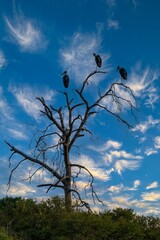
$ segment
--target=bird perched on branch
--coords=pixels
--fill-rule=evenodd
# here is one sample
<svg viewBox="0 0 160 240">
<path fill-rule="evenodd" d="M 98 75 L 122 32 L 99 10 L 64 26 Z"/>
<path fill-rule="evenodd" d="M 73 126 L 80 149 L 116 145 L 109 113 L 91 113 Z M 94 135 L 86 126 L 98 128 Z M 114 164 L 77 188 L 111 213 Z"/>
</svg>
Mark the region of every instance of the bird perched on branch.
<svg viewBox="0 0 160 240">
<path fill-rule="evenodd" d="M 98 56 L 96 53 L 93 53 L 93 55 L 95 58 L 96 65 L 100 68 L 101 68 L 102 64 L 102 60 L 99 54 Z"/>
<path fill-rule="evenodd" d="M 68 88 L 69 84 L 69 76 L 67 75 L 67 71 L 65 71 L 62 73 L 63 79 L 63 83 L 65 88 Z"/>
<path fill-rule="evenodd" d="M 127 80 L 127 71 L 125 69 L 120 67 L 119 65 L 117 68 L 117 72 L 118 70 L 121 76 L 121 79 Z"/>
</svg>

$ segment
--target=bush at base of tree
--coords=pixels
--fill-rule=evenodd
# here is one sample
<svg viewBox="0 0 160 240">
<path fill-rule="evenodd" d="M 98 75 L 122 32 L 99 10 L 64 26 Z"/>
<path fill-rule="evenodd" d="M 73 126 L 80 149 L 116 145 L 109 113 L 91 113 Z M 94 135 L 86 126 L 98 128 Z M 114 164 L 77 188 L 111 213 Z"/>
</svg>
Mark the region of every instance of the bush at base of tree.
<svg viewBox="0 0 160 240">
<path fill-rule="evenodd" d="M 1 231 L 0 240 L 84 240 L 82 239 L 89 240 L 160 240 L 160 219 L 155 217 L 150 217 L 140 216 L 134 213 L 132 209 L 126 209 L 118 208 L 111 211 L 106 211 L 98 214 L 96 213 L 89 213 L 72 209 L 70 212 L 66 211 L 64 199 L 58 197 L 54 197 L 45 201 L 37 202 L 32 199 L 10 198 L 5 198 L 0 200 L 0 223 Z M 14 237 L 10 238 L 4 230 L 5 229 Z"/>
<path fill-rule="evenodd" d="M 12 240 L 14 239 L 10 236 L 8 234 L 5 229 L 1 227 L 0 230 L 0 240 Z"/>
</svg>

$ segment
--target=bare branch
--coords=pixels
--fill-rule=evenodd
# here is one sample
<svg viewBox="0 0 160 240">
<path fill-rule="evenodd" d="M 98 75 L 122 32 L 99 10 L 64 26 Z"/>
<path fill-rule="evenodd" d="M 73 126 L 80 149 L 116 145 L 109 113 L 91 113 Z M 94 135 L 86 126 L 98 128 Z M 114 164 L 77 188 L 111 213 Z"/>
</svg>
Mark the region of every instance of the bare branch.
<svg viewBox="0 0 160 240">
<path fill-rule="evenodd" d="M 104 71 L 94 70 L 96 71 L 91 72 L 84 81 L 82 87 L 80 91 L 80 93 L 81 95 L 86 85 L 87 84 L 90 77 L 96 74 L 105 74 L 108 72 Z"/>
<path fill-rule="evenodd" d="M 12 176 L 14 172 L 19 166 L 22 162 L 26 161 L 25 157 L 24 159 L 23 159 L 20 161 L 18 163 L 11 171 L 10 176 L 9 174 L 9 179 L 7 184 L 8 186 L 7 193 L 9 191 L 11 182 Z"/>
<path fill-rule="evenodd" d="M 73 192 L 77 194 L 78 195 L 78 199 L 81 203 L 83 205 L 79 206 L 81 207 L 85 206 L 88 210 L 88 211 L 92 212 L 91 208 L 90 207 L 89 203 L 88 203 L 81 199 L 81 197 L 78 191 L 74 189 L 70 189 L 69 192 Z"/>
<path fill-rule="evenodd" d="M 41 169 L 44 167 L 40 167 L 37 169 L 30 175 L 30 173 L 31 169 L 29 172 L 29 177 L 23 180 L 27 180 L 31 181 L 32 177 Z"/>
<path fill-rule="evenodd" d="M 41 185 L 37 185 L 37 187 L 47 187 L 45 186 L 49 187 L 46 192 L 47 194 L 49 191 L 52 187 L 56 188 L 60 188 L 64 189 L 64 186 L 63 185 L 51 184 L 39 184 Z"/>
<path fill-rule="evenodd" d="M 53 174 L 53 176 L 54 176 L 59 179 L 61 179 L 61 177 L 58 173 L 57 171 L 56 171 L 48 165 L 45 163 L 35 158 L 31 157 L 28 155 L 19 150 L 13 146 L 9 143 L 5 141 L 7 145 L 11 148 L 11 152 L 12 150 L 13 152 L 18 154 L 25 158 L 25 160 L 29 160 L 30 161 L 38 164 L 43 167 L 47 170 Z"/>
<path fill-rule="evenodd" d="M 102 108 L 109 113 L 114 116 L 119 120 L 126 125 L 128 125 L 126 126 L 130 129 L 134 127 L 127 122 L 127 121 L 122 118 L 117 114 L 113 112 L 108 109 L 106 109 L 108 108 L 99 104 L 96 105 L 99 106 L 101 108 Z"/>
<path fill-rule="evenodd" d="M 42 97 L 40 98 L 41 97 L 37 97 L 35 98 L 41 102 L 43 106 L 45 111 L 43 112 L 42 113 L 46 115 L 56 126 L 61 132 L 63 132 L 63 128 L 61 126 L 53 116 L 52 112 L 48 106 L 45 102 L 45 101 Z M 58 110 L 54 110 L 57 111 L 58 113 Z M 52 109 L 53 111 L 53 106 Z"/>
</svg>

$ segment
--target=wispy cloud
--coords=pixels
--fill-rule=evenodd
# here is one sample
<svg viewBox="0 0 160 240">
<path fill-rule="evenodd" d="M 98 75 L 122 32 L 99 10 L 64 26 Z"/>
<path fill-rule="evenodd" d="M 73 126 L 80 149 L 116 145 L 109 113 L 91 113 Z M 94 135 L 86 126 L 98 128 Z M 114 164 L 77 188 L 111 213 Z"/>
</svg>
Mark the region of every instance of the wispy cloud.
<svg viewBox="0 0 160 240">
<path fill-rule="evenodd" d="M 113 209 L 117 208 L 118 207 L 126 208 L 130 206 L 131 206 L 132 203 L 131 198 L 133 198 L 129 195 L 125 195 L 121 196 L 122 195 L 118 196 L 114 196 L 111 198 L 111 202 L 108 203 L 108 206 Z"/>
<path fill-rule="evenodd" d="M 43 49 L 47 47 L 47 41 L 44 36 L 42 32 L 35 22 L 30 19 L 25 18 L 25 16 L 21 13 L 19 14 L 15 13 L 15 15 L 12 20 L 6 16 L 5 17 L 5 22 L 10 36 L 8 40 L 9 40 L 15 43 L 20 47 L 21 51 L 30 52 L 35 52 L 41 49 Z"/>
<path fill-rule="evenodd" d="M 148 190 L 149 189 L 158 188 L 158 183 L 159 182 L 155 181 L 153 182 L 145 188 Z"/>
<path fill-rule="evenodd" d="M 142 183 L 141 182 L 140 180 L 136 180 L 133 182 L 133 186 L 131 187 L 125 186 L 122 184 L 120 184 L 115 186 L 111 186 L 106 190 L 113 193 L 118 193 L 124 191 L 122 192 L 127 191 L 133 191 L 137 190 L 138 186 Z"/>
<path fill-rule="evenodd" d="M 73 158 L 73 163 L 77 163 L 78 163 L 84 166 L 89 169 L 89 171 L 93 174 L 94 178 L 104 181 L 108 181 L 110 179 L 109 172 L 106 171 L 106 170 L 96 163 L 94 161 L 92 158 L 86 155 L 82 155 L 78 158 L 78 162 L 76 159 L 76 162 L 75 162 Z"/>
<path fill-rule="evenodd" d="M 133 187 L 136 188 L 139 186 L 140 186 L 141 182 L 140 180 L 135 180 L 133 184 Z"/>
<path fill-rule="evenodd" d="M 139 131 L 144 134 L 147 130 L 154 127 L 160 123 L 160 120 L 158 119 L 153 119 L 153 118 L 150 114 L 147 118 L 147 120 L 141 123 L 136 125 L 132 130 L 133 131 Z"/>
<path fill-rule="evenodd" d="M 118 20 L 112 19 L 108 19 L 107 24 L 108 29 L 112 29 L 117 30 L 120 28 L 120 24 Z"/>
<path fill-rule="evenodd" d="M 83 34 L 79 32 L 77 32 L 72 36 L 67 47 L 60 49 L 60 63 L 63 68 L 64 69 L 69 71 L 70 76 L 77 84 L 82 82 L 89 73 L 96 69 L 95 59 L 94 61 L 93 53 L 98 53 L 102 55 L 103 63 L 103 68 L 105 65 L 105 61 L 108 60 L 109 56 L 108 54 L 101 54 L 101 49 L 101 45 L 102 39 L 100 33 L 96 34 Z M 102 79 L 105 78 L 103 74 L 103 78 L 99 76 L 95 77 L 97 82 L 95 82 L 93 77 L 92 81 L 96 84 Z"/>
<path fill-rule="evenodd" d="M 95 146 L 91 145 L 87 147 L 97 152 L 100 152 L 102 154 L 109 149 L 120 149 L 122 145 L 123 144 L 117 141 L 112 140 L 108 140 L 100 146 L 97 146 L 95 149 Z"/>
<path fill-rule="evenodd" d="M 6 99 L 4 96 L 3 90 L 1 86 L 0 89 L 0 111 L 1 121 L 5 119 L 6 122 L 6 119 L 9 120 L 13 119 L 12 114 L 13 112 Z"/>
<path fill-rule="evenodd" d="M 128 170 L 126 169 L 131 170 L 135 170 L 139 168 L 140 164 L 140 163 L 139 161 L 129 160 L 130 161 L 124 160 L 118 160 L 117 162 L 116 160 L 115 167 L 114 165 L 115 169 L 119 175 L 121 175 L 123 171 Z"/>
<path fill-rule="evenodd" d="M 137 63 L 135 67 L 132 70 L 129 76 L 130 81 L 129 79 L 128 85 L 134 92 L 134 94 L 138 97 L 145 99 L 145 105 L 149 107 L 154 107 L 154 105 L 157 101 L 159 98 L 158 91 L 154 84 L 157 79 L 158 81 L 159 76 L 159 72 L 158 70 L 154 70 L 149 67 L 146 67 L 143 71 L 141 64 L 139 63 Z"/>
<path fill-rule="evenodd" d="M 24 183 L 15 183 L 13 186 L 12 184 L 7 194 L 10 196 L 19 196 L 23 197 L 33 195 L 31 194 L 36 193 L 36 191 L 33 187 L 25 185 Z"/>
<path fill-rule="evenodd" d="M 110 29 L 117 30 L 120 28 L 120 24 L 118 20 L 115 19 L 115 9 L 117 4 L 116 0 L 106 0 L 107 10 L 108 14 L 107 25 L 107 29 L 110 30 Z"/>
<path fill-rule="evenodd" d="M 151 154 L 156 154 L 158 151 L 152 148 L 148 148 L 145 150 L 145 154 L 148 156 L 153 155 Z"/>
<path fill-rule="evenodd" d="M 155 144 L 155 148 L 158 149 L 160 149 L 160 136 L 156 136 L 154 140 Z"/>
<path fill-rule="evenodd" d="M 24 140 L 28 139 L 28 138 L 24 132 L 24 130 L 23 128 L 20 129 L 23 129 L 23 131 L 22 131 L 15 129 L 8 128 L 7 131 L 13 136 L 15 137 L 13 138 Z"/>
<path fill-rule="evenodd" d="M 7 60 L 3 52 L 0 50 L 0 69 L 4 68 L 7 64 Z"/>
<path fill-rule="evenodd" d="M 31 116 L 37 120 L 39 119 L 41 106 L 38 100 L 36 100 L 36 97 L 39 96 L 43 96 L 45 100 L 46 100 L 50 101 L 55 94 L 52 90 L 44 90 L 43 93 L 36 89 L 32 88 L 29 86 L 25 86 L 19 87 L 10 85 L 9 89 L 15 97 L 17 101 L 23 108 L 27 114 Z"/>
<path fill-rule="evenodd" d="M 105 165 L 105 166 L 110 167 L 110 175 L 112 172 L 116 172 L 121 175 L 123 171 L 128 170 L 135 170 L 140 167 L 141 163 L 141 160 L 144 158 L 141 156 L 136 154 L 136 155 L 129 153 L 124 150 L 120 149 L 122 148 L 122 143 L 116 141 L 110 140 L 108 140 L 101 146 L 96 145 L 96 147 L 94 146 L 89 146 L 89 148 L 100 154 L 101 154 L 101 158 L 103 161 Z"/>
<path fill-rule="evenodd" d="M 151 201 L 152 202 L 160 200 L 160 192 L 156 192 L 158 191 L 154 192 L 148 192 L 150 193 L 146 192 L 142 193 L 141 196 L 144 201 Z"/>
</svg>

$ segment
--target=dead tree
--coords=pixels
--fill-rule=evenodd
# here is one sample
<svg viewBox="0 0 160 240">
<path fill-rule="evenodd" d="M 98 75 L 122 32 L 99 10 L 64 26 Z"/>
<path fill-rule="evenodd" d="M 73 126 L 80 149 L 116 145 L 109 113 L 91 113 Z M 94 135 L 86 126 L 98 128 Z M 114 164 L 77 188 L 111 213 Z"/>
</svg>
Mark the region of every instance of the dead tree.
<svg viewBox="0 0 160 240">
<path fill-rule="evenodd" d="M 43 97 L 37 97 L 37 100 L 40 101 L 43 110 L 40 110 L 43 116 L 50 121 L 46 128 L 40 131 L 35 143 L 34 153 L 30 155 L 18 149 L 11 144 L 7 142 L 12 153 L 9 159 L 9 163 L 16 154 L 21 158 L 17 164 L 11 171 L 8 183 L 10 187 L 13 173 L 23 162 L 27 161 L 37 166 L 36 170 L 29 176 L 30 181 L 39 170 L 44 170 L 51 174 L 51 182 L 38 185 L 38 187 L 47 187 L 47 192 L 52 188 L 59 188 L 63 190 L 65 199 L 66 207 L 69 208 L 72 206 L 72 200 L 73 196 L 76 197 L 80 205 L 85 207 L 90 210 L 90 206 L 87 202 L 83 200 L 77 188 L 75 179 L 80 175 L 81 171 L 85 171 L 89 177 L 89 181 L 87 185 L 91 189 L 93 200 L 101 201 L 97 195 L 93 185 L 94 181 L 94 177 L 91 171 L 86 167 L 77 163 L 77 164 L 71 162 L 70 155 L 72 149 L 79 138 L 83 138 L 87 134 L 92 134 L 86 124 L 92 115 L 97 115 L 98 111 L 102 110 L 111 115 L 124 124 L 129 128 L 133 127 L 121 115 L 121 111 L 116 111 L 106 105 L 107 101 L 112 101 L 112 105 L 119 107 L 128 106 L 131 112 L 136 108 L 135 103 L 134 95 L 132 91 L 128 86 L 121 82 L 114 82 L 107 86 L 108 82 L 106 80 L 106 90 L 101 91 L 99 90 L 97 94 L 97 98 L 90 104 L 86 92 L 90 85 L 93 76 L 95 77 L 99 74 L 107 74 L 107 72 L 96 70 L 91 72 L 83 82 L 80 88 L 74 90 L 79 102 L 75 104 L 74 98 L 70 98 L 68 92 L 59 92 L 64 96 L 66 105 L 56 108 L 51 105 L 48 105 Z M 54 136 L 58 141 L 54 144 L 49 140 Z M 77 109 L 81 109 L 81 110 L 79 115 Z M 122 92 L 126 94 L 121 94 Z"/>
</svg>

